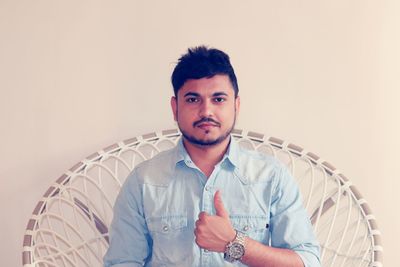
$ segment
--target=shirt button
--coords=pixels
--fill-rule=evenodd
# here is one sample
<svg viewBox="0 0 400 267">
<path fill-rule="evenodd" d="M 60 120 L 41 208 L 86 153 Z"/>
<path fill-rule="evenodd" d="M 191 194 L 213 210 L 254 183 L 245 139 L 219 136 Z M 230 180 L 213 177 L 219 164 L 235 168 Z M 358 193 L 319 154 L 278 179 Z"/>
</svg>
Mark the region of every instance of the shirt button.
<svg viewBox="0 0 400 267">
<path fill-rule="evenodd" d="M 244 231 L 248 231 L 249 230 L 249 226 L 247 225 L 243 227 L 243 229 Z"/>
<path fill-rule="evenodd" d="M 211 187 L 210 186 L 206 186 L 205 190 L 208 191 L 212 190 L 211 189 Z"/>
<path fill-rule="evenodd" d="M 168 225 L 164 225 L 163 227 L 163 231 L 166 232 L 170 229 L 169 228 Z"/>
<path fill-rule="evenodd" d="M 209 253 L 210 251 L 206 249 L 204 249 L 204 253 Z"/>
</svg>

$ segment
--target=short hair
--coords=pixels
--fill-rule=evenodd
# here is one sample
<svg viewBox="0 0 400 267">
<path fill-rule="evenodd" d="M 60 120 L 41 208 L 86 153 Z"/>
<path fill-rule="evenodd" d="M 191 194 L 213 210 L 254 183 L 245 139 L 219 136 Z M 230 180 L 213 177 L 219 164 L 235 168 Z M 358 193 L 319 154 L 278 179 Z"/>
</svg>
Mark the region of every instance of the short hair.
<svg viewBox="0 0 400 267">
<path fill-rule="evenodd" d="M 239 89 L 236 76 L 228 55 L 223 51 L 213 48 L 209 48 L 205 46 L 197 46 L 199 47 L 189 48 L 187 53 L 183 55 L 179 58 L 178 62 L 173 71 L 171 78 L 175 96 L 177 96 L 179 90 L 188 79 L 194 79 L 209 78 L 219 74 L 228 76 L 234 90 L 235 97 L 237 97 Z"/>
</svg>

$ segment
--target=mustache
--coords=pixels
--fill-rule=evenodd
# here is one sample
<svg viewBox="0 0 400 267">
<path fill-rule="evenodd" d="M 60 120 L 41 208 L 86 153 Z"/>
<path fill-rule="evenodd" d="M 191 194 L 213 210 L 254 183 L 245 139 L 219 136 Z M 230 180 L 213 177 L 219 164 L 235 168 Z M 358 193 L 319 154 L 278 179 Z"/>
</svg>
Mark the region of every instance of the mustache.
<svg viewBox="0 0 400 267">
<path fill-rule="evenodd" d="M 211 118 L 206 118 L 206 117 L 201 119 L 197 121 L 196 120 L 193 124 L 193 127 L 195 127 L 202 123 L 212 123 L 217 126 L 219 127 L 221 124 L 213 119 Z"/>
</svg>

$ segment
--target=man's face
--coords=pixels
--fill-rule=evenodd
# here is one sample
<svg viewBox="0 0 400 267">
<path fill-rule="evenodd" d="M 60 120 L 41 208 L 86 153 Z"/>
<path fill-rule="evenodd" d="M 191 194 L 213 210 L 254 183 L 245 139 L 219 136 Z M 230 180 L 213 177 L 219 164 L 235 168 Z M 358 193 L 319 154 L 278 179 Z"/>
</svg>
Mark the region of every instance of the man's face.
<svg viewBox="0 0 400 267">
<path fill-rule="evenodd" d="M 196 145 L 207 146 L 218 144 L 225 140 L 233 129 L 238 111 L 239 111 L 240 101 L 239 97 L 235 98 L 233 87 L 227 75 L 216 75 L 210 78 L 192 79 L 187 80 L 178 92 L 177 97 L 172 97 L 171 102 L 171 106 L 174 114 L 174 118 L 185 139 L 191 143 Z"/>
</svg>

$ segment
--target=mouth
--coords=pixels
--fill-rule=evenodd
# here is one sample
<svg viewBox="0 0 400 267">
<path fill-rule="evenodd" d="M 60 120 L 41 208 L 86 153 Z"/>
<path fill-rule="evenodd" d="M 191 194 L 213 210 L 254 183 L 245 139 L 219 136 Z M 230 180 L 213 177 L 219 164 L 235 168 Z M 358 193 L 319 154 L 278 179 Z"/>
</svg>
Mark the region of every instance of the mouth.
<svg viewBox="0 0 400 267">
<path fill-rule="evenodd" d="M 215 127 L 217 127 L 219 126 L 213 123 L 201 123 L 195 126 L 204 130 L 208 130 Z"/>
<path fill-rule="evenodd" d="M 210 129 L 214 127 L 220 127 L 220 123 L 214 120 L 209 118 L 204 118 L 206 119 L 203 119 L 194 123 L 193 126 L 196 127 L 203 129 Z"/>
</svg>

